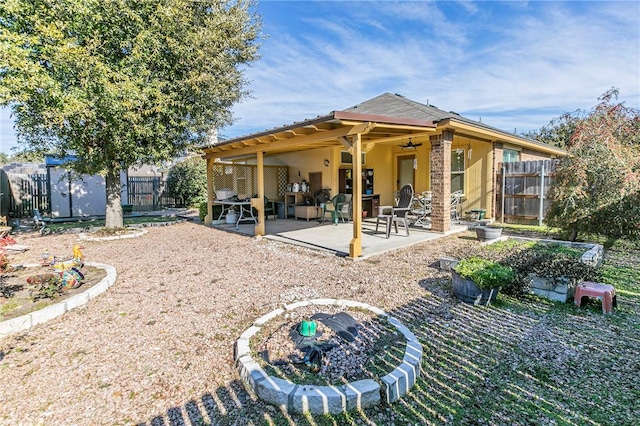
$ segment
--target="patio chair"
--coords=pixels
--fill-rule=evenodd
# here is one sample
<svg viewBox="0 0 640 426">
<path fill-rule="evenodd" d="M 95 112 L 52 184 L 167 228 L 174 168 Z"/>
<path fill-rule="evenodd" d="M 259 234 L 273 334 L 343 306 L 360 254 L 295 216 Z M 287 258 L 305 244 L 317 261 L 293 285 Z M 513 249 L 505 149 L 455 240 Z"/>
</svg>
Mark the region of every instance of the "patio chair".
<svg viewBox="0 0 640 426">
<path fill-rule="evenodd" d="M 344 224 L 344 216 L 339 214 L 343 208 L 346 203 L 346 194 L 338 194 L 330 200 L 322 204 L 321 203 L 322 210 L 322 214 L 321 223 L 324 223 L 325 217 L 327 212 L 331 213 L 332 222 L 337 225 L 339 216 Z"/>
<path fill-rule="evenodd" d="M 416 226 L 420 226 L 424 227 L 430 225 L 431 221 L 430 216 L 432 212 L 431 197 L 430 191 L 423 192 L 414 196 L 411 205 L 411 216 L 414 221 L 412 225 Z"/>
<path fill-rule="evenodd" d="M 375 233 L 377 233 L 380 220 L 384 220 L 386 225 L 386 238 L 390 238 L 391 226 L 393 224 L 395 228 L 395 232 L 398 233 L 398 222 L 402 222 L 404 226 L 407 236 L 409 236 L 409 228 L 408 215 L 411 210 L 411 206 L 413 199 L 413 189 L 412 185 L 408 184 L 402 187 L 400 191 L 397 205 L 391 208 L 391 212 L 388 214 L 380 214 L 377 216 Z"/>
<path fill-rule="evenodd" d="M 345 198 L 343 203 L 338 207 L 337 212 L 338 218 L 340 218 L 343 222 L 352 220 L 352 194 L 344 194 Z"/>
<path fill-rule="evenodd" d="M 460 216 L 459 211 L 461 200 L 463 194 L 461 190 L 457 190 L 451 194 L 451 200 L 450 211 L 452 220 L 456 220 L 459 225 L 460 223 Z"/>
<path fill-rule="evenodd" d="M 275 203 L 275 201 L 271 201 L 267 198 L 269 197 L 264 196 L 264 210 L 265 218 L 268 219 L 270 215 L 273 215 L 275 221 L 277 218 L 277 211 Z"/>
</svg>

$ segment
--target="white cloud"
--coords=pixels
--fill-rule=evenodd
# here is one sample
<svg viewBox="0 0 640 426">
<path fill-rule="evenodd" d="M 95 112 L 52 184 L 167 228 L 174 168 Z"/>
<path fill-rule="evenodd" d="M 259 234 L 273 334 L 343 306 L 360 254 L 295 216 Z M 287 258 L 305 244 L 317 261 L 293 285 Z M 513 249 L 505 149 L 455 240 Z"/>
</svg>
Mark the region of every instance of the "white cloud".
<svg viewBox="0 0 640 426">
<path fill-rule="evenodd" d="M 524 130 L 539 128 L 557 115 L 580 108 L 588 109 L 595 104 L 599 95 L 613 86 L 620 88 L 622 97 L 632 106 L 639 107 L 640 46 L 639 7 L 636 3 L 582 3 L 534 2 L 500 7 L 493 3 L 445 3 L 446 9 L 439 3 L 405 2 L 357 2 L 341 8 L 340 17 L 335 19 L 333 15 L 306 20 L 307 29 L 304 35 L 282 37 L 283 28 L 278 28 L 265 50 L 263 60 L 252 69 L 254 101 L 239 105 L 235 110 L 241 121 L 229 131 L 236 135 L 289 123 L 350 106 L 384 92 L 396 92 L 421 102 L 427 101 L 447 110 L 455 110 L 472 118 L 485 117 L 484 122 L 510 131 L 515 127 Z"/>
<path fill-rule="evenodd" d="M 620 89 L 622 100 L 632 107 L 640 108 L 640 6 L 634 2 L 457 2 L 360 1 L 356 2 L 306 2 L 268 3 L 270 14 L 264 18 L 265 30 L 271 36 L 263 42 L 262 59 L 246 70 L 253 96 L 234 108 L 238 123 L 220 131 L 222 135 L 232 137 L 285 125 L 349 107 L 385 92 L 398 93 L 420 102 L 427 101 L 445 110 L 454 110 L 473 119 L 483 118 L 483 122 L 509 131 L 538 129 L 563 112 L 591 108 L 602 93 L 614 86 Z M 277 7 L 288 16 L 273 16 Z"/>
</svg>

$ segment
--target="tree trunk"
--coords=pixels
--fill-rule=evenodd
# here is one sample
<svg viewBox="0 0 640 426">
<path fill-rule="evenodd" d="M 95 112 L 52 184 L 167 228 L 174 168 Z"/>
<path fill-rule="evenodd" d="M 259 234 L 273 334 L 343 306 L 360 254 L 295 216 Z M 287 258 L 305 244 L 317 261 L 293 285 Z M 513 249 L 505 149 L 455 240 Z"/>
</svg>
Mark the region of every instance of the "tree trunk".
<svg viewBox="0 0 640 426">
<path fill-rule="evenodd" d="M 110 168 L 105 176 L 106 188 L 106 209 L 105 228 L 116 228 L 123 227 L 123 215 L 121 197 L 120 168 Z"/>
<path fill-rule="evenodd" d="M 578 232 L 577 226 L 573 226 L 571 229 L 571 233 L 569 237 L 569 241 L 574 242 L 577 240 Z"/>
</svg>

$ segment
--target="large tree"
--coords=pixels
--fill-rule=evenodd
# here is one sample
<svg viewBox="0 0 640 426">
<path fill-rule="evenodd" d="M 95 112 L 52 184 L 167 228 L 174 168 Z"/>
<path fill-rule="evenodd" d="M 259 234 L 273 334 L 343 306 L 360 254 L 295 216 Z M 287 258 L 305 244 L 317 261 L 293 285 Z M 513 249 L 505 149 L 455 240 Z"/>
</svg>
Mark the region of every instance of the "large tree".
<svg viewBox="0 0 640 426">
<path fill-rule="evenodd" d="M 555 181 L 550 189 L 551 203 L 546 219 L 548 223 L 562 228 L 571 233 L 570 239 L 575 240 L 580 232 L 600 233 L 612 237 L 640 237 L 640 112 L 615 101 L 619 91 L 612 89 L 599 98 L 599 103 L 589 112 L 580 112 L 563 116 L 562 120 L 556 122 L 558 130 L 554 135 L 564 135 L 565 140 L 558 142 L 566 147 L 569 155 L 561 160 L 556 172 Z M 546 135 L 554 134 L 547 129 L 543 129 Z"/>
<path fill-rule="evenodd" d="M 157 163 L 171 158 L 185 149 L 204 141 L 211 130 L 232 123 L 231 106 L 247 95 L 242 67 L 257 59 L 261 27 L 260 19 L 253 11 L 255 6 L 252 0 L 3 0 L 0 6 L 0 104 L 11 108 L 15 120 L 19 143 L 31 151 L 62 156 L 74 154 L 78 160 L 68 165 L 79 173 L 102 174 L 106 181 L 107 197 L 106 227 L 122 227 L 120 171 L 140 162 Z"/>
</svg>

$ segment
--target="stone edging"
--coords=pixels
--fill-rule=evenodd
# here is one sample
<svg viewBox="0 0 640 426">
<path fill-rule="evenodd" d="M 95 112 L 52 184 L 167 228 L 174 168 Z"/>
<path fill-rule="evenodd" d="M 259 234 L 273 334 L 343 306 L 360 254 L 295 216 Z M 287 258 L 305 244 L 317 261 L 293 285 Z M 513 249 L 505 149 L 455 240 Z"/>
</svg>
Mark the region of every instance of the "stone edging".
<svg viewBox="0 0 640 426">
<path fill-rule="evenodd" d="M 332 299 L 314 299 L 284 306 L 284 309 L 277 309 L 256 320 L 238 339 L 235 344 L 234 356 L 240 376 L 260 399 L 293 413 L 309 412 L 315 414 L 338 413 L 380 404 L 382 397 L 389 403 L 393 403 L 410 391 L 420 374 L 420 366 L 422 358 L 422 346 L 415 335 L 395 318 L 378 308 L 367 304 L 348 300 Z M 251 356 L 250 338 L 257 333 L 265 323 L 287 311 L 310 305 L 332 305 L 344 307 L 354 307 L 366 309 L 378 315 L 388 317 L 388 321 L 400 332 L 404 335 L 407 341 L 402 363 L 390 373 L 380 379 L 385 389 L 377 382 L 371 379 L 362 380 L 339 386 L 327 386 L 299 385 L 280 378 L 269 376 Z"/>
<path fill-rule="evenodd" d="M 120 235 L 100 237 L 94 237 L 87 233 L 79 233 L 78 238 L 85 241 L 109 241 L 122 239 L 135 238 L 140 237 L 149 232 L 144 229 L 139 229 L 135 228 L 137 232 Z"/>
<path fill-rule="evenodd" d="M 105 264 L 92 262 L 85 262 L 86 265 L 106 270 L 107 275 L 102 280 L 85 291 L 62 301 L 25 315 L 0 322 L 0 339 L 10 334 L 29 329 L 38 324 L 44 323 L 69 311 L 85 304 L 90 300 L 96 297 L 107 290 L 110 286 L 114 284 L 117 278 L 117 274 L 116 270 L 113 266 Z M 30 264 L 22 266 L 31 267 L 42 266 L 38 264 Z"/>
</svg>

